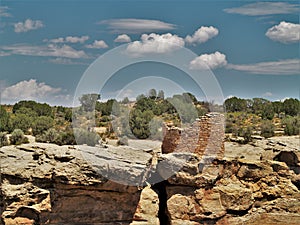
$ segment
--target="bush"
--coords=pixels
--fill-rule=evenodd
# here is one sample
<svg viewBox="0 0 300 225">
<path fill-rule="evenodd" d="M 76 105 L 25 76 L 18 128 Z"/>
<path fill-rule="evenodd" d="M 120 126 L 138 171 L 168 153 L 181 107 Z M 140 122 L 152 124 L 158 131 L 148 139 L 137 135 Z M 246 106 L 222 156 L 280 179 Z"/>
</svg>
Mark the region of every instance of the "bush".
<svg viewBox="0 0 300 225">
<path fill-rule="evenodd" d="M 36 141 L 39 142 L 40 142 L 57 143 L 60 136 L 58 132 L 58 131 L 54 130 L 56 129 L 50 128 L 50 129 L 46 131 L 41 135 L 37 135 L 36 137 Z"/>
<path fill-rule="evenodd" d="M 20 129 L 15 129 L 12 133 L 10 137 L 10 143 L 14 145 L 19 145 L 23 143 L 27 143 L 29 142 L 27 138 L 26 136 L 25 138 L 23 131 Z"/>
<path fill-rule="evenodd" d="M 127 145 L 128 146 L 129 145 L 127 136 L 125 136 L 121 137 L 117 142 L 117 145 L 124 145 L 122 146 Z"/>
<path fill-rule="evenodd" d="M 237 133 L 233 133 L 234 137 L 235 136 L 243 137 L 244 138 L 244 142 L 245 144 L 253 140 L 252 139 L 253 128 L 249 126 L 247 127 L 242 127 L 235 131 Z"/>
<path fill-rule="evenodd" d="M 100 137 L 97 133 L 93 132 L 91 132 L 87 130 L 80 128 L 76 128 L 75 127 L 74 132 L 76 139 L 77 145 L 86 144 L 90 146 L 94 146 L 99 143 Z"/>
<path fill-rule="evenodd" d="M 261 131 L 261 136 L 266 137 L 264 138 L 268 138 L 274 136 L 274 132 L 275 128 L 274 124 L 272 122 L 268 120 L 269 121 L 264 121 L 262 122 L 260 127 Z"/>
<path fill-rule="evenodd" d="M 0 132 L 0 147 L 1 147 L 5 146 L 9 144 L 8 141 L 8 140 L 7 136 L 5 132 Z"/>
<path fill-rule="evenodd" d="M 32 130 L 34 135 L 42 134 L 46 131 L 52 127 L 53 127 L 54 121 L 51 117 L 45 116 L 39 116 L 33 123 L 33 125 Z"/>
<path fill-rule="evenodd" d="M 39 142 L 47 143 L 51 143 L 59 145 L 76 145 L 76 141 L 73 133 L 72 130 L 62 131 L 58 131 L 52 128 L 51 128 L 45 132 L 41 135 L 39 135 L 36 137 L 36 141 Z"/>
<path fill-rule="evenodd" d="M 283 120 L 282 122 L 284 126 L 284 133 L 287 135 L 298 135 L 300 132 L 300 117 L 291 117 L 289 116 L 284 119 Z"/>
</svg>

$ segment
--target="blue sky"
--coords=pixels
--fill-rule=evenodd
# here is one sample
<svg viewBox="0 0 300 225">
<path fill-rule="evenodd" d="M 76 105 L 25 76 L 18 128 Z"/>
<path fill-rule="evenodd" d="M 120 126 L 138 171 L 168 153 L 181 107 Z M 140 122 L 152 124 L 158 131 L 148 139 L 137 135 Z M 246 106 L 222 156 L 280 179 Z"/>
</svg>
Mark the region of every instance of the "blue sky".
<svg viewBox="0 0 300 225">
<path fill-rule="evenodd" d="M 0 5 L 0 83 L 1 103 L 13 103 L 22 99 L 30 99 L 55 104 L 72 105 L 76 89 L 85 72 L 92 62 L 123 44 L 129 58 L 137 58 L 151 55 L 155 58 L 176 56 L 183 49 L 191 50 L 196 56 L 176 67 L 164 65 L 158 62 L 134 64 L 119 70 L 104 84 L 98 84 L 104 88 L 99 91 L 104 99 L 116 97 L 121 98 L 127 96 L 132 98 L 144 90 L 145 93 L 152 85 L 159 90 L 163 88 L 168 96 L 183 90 L 191 92 L 201 99 L 207 99 L 207 94 L 191 80 L 188 73 L 178 69 L 184 66 L 193 73 L 198 73 L 199 78 L 204 79 L 203 71 L 209 70 L 209 74 L 215 78 L 221 88 L 222 96 L 214 96 L 215 101 L 234 95 L 245 98 L 262 97 L 272 100 L 280 100 L 288 97 L 299 98 L 299 76 L 300 72 L 299 49 L 300 30 L 299 19 L 299 1 L 293 1 L 187 1 L 91 1 L 7 1 L 1 0 Z M 95 91 L 86 86 L 84 92 Z M 98 67 L 98 76 L 105 76 Z M 111 58 L 111 64 L 116 63 Z"/>
</svg>

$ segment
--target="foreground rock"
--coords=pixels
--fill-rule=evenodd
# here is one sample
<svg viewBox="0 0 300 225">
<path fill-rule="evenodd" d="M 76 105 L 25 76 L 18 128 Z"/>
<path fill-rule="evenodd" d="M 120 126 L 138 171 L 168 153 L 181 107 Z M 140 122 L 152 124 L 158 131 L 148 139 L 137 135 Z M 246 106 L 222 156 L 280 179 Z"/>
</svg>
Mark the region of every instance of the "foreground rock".
<svg viewBox="0 0 300 225">
<path fill-rule="evenodd" d="M 300 204 L 299 145 L 295 144 L 295 137 L 285 140 L 270 139 L 257 141 L 251 145 L 241 146 L 241 153 L 237 145 L 226 149 L 224 158 L 203 156 L 189 152 L 174 152 L 167 154 L 157 154 L 147 148 L 118 147 L 96 148 L 84 146 L 65 146 L 61 147 L 49 144 L 29 144 L 18 146 L 9 146 L 0 148 L 1 172 L 1 184 L 0 201 L 1 223 L 7 225 L 35 225 L 40 224 L 65 225 L 124 225 L 198 225 L 202 224 L 233 225 L 246 224 L 283 225 L 287 224 L 298 225 L 300 220 Z M 149 185 L 141 190 L 145 184 Z"/>
<path fill-rule="evenodd" d="M 175 153 L 164 155 L 160 158 L 157 170 L 168 181 L 165 185 L 167 192 L 167 200 L 166 213 L 169 217 L 169 224 L 185 224 L 189 225 L 212 224 L 224 225 L 255 224 L 273 225 L 298 224 L 300 220 L 299 163 L 299 147 L 287 143 L 270 140 L 263 140 L 267 147 L 261 149 L 259 160 L 252 159 L 253 154 L 245 155 L 247 157 L 239 157 L 237 153 L 235 157 L 228 157 L 228 155 L 232 156 L 232 148 L 230 154 L 225 154 L 224 160 L 208 158 L 204 160 L 193 154 L 183 153 Z M 183 163 L 179 171 L 177 165 Z M 252 150 L 257 147 L 252 145 Z M 270 148 L 270 144 L 266 143 L 272 143 L 272 148 Z M 183 159 L 188 159 L 184 163 Z"/>
<path fill-rule="evenodd" d="M 2 185 L 1 190 L 1 208 L 2 224 L 67 224 L 71 225 L 78 224 L 128 224 L 132 222 L 140 197 L 140 192 L 137 187 L 129 184 L 135 184 L 141 180 L 147 163 L 152 155 L 141 150 L 124 147 L 92 148 L 86 146 L 70 147 L 63 147 L 47 144 L 28 144 L 17 147 L 11 146 L 0 148 L 1 172 Z"/>
</svg>

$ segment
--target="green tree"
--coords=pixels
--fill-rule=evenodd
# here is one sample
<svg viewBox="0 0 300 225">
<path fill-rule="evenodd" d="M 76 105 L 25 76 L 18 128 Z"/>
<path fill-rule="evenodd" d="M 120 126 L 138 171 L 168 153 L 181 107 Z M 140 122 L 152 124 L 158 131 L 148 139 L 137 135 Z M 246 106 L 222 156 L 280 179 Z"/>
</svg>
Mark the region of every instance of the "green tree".
<svg viewBox="0 0 300 225">
<path fill-rule="evenodd" d="M 275 113 L 274 111 L 273 104 L 270 102 L 265 102 L 262 107 L 262 109 L 261 113 L 262 119 L 266 119 L 271 120 L 273 119 Z"/>
<path fill-rule="evenodd" d="M 32 110 L 36 112 L 38 116 L 48 116 L 53 117 L 54 115 L 51 106 L 45 103 L 38 103 L 34 101 L 29 101 L 23 100 L 25 101 L 20 101 L 13 106 L 13 113 L 14 113 L 21 108 L 27 108 Z"/>
<path fill-rule="evenodd" d="M 247 107 L 247 101 L 245 99 L 241 99 L 236 97 L 233 97 L 226 99 L 224 103 L 225 107 L 227 112 L 235 112 L 246 111 Z"/>
<path fill-rule="evenodd" d="M 13 129 L 21 129 L 23 132 L 28 133 L 30 128 L 32 127 L 33 118 L 25 114 L 16 114 L 11 117 L 11 125 Z"/>
<path fill-rule="evenodd" d="M 283 103 L 280 101 L 274 101 L 276 102 L 272 102 L 273 108 L 275 113 L 280 114 L 282 111 L 283 113 Z"/>
<path fill-rule="evenodd" d="M 32 108 L 21 107 L 15 111 L 15 114 L 24 114 L 32 118 L 34 118 L 38 116 L 37 112 L 31 109 Z"/>
<path fill-rule="evenodd" d="M 122 104 L 128 104 L 130 102 L 128 97 L 126 97 L 122 100 Z"/>
<path fill-rule="evenodd" d="M 286 115 L 295 116 L 299 114 L 300 112 L 300 101 L 296 99 L 290 98 L 285 100 L 284 99 L 283 105 L 284 111 Z"/>
<path fill-rule="evenodd" d="M 142 112 L 142 111 L 138 109 L 135 109 L 131 111 L 130 116 L 129 124 L 132 132 L 135 137 L 141 139 L 145 139 L 149 137 L 151 133 L 150 130 L 149 122 L 151 121 L 154 116 L 153 112 L 150 110 L 146 110 Z"/>
<path fill-rule="evenodd" d="M 32 127 L 32 131 L 35 136 L 36 135 L 40 134 L 40 135 L 47 130 L 53 127 L 54 123 L 54 120 L 50 117 L 45 116 L 41 116 L 37 118 L 36 119 L 33 123 Z"/>
<path fill-rule="evenodd" d="M 263 112 L 265 108 L 265 104 L 269 103 L 269 101 L 265 99 L 261 98 L 253 98 L 253 101 L 252 110 L 254 114 L 261 115 Z"/>
<path fill-rule="evenodd" d="M 95 108 L 96 103 L 99 99 L 100 101 L 100 94 L 83 94 L 79 99 L 80 102 L 82 107 L 85 112 L 90 112 L 94 110 Z"/>
<path fill-rule="evenodd" d="M 10 124 L 9 126 L 10 118 L 10 117 L 6 110 L 3 108 L 4 107 L 0 105 L 0 132 L 3 131 L 9 131 L 10 129 Z"/>
</svg>

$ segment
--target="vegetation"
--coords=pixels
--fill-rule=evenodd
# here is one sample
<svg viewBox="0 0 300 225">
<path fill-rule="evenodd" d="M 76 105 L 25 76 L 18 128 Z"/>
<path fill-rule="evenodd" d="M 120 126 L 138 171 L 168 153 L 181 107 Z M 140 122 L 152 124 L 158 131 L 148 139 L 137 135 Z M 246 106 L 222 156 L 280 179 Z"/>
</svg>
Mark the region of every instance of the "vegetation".
<svg viewBox="0 0 300 225">
<path fill-rule="evenodd" d="M 117 141 L 117 145 L 124 145 L 122 146 L 126 145 L 128 146 L 129 143 L 128 138 L 128 137 L 124 136 L 122 137 Z"/>
<path fill-rule="evenodd" d="M 39 103 L 32 101 L 21 101 L 11 106 L 7 105 L 0 105 L 0 147 L 9 144 L 7 133 L 12 133 L 10 140 L 11 144 L 19 144 L 27 141 L 24 134 L 34 135 L 39 142 L 54 143 L 60 145 L 88 144 L 93 146 L 99 143 L 100 138 L 108 138 L 119 139 L 119 145 L 127 144 L 126 139 L 130 138 L 162 140 L 163 136 L 162 131 L 163 123 L 167 122 L 179 127 L 192 123 L 200 116 L 204 115 L 214 109 L 220 109 L 222 106 L 207 102 L 197 100 L 195 96 L 189 93 L 178 94 L 167 98 L 162 90 L 150 89 L 147 94 L 142 94 L 136 97 L 136 101 L 131 101 L 126 97 L 121 101 L 110 99 L 106 101 L 100 101 L 100 94 L 85 94 L 79 98 L 81 106 L 73 109 L 68 107 L 58 106 L 52 107 L 45 103 Z M 223 102 L 226 109 L 226 132 L 238 137 L 243 137 L 244 142 L 252 141 L 253 135 L 260 135 L 267 138 L 277 135 L 298 135 L 300 126 L 300 101 L 292 98 L 281 101 L 270 101 L 262 98 L 244 99 L 233 97 Z M 105 131 L 97 133 L 93 132 L 95 125 Z M 71 125 L 77 125 L 76 129 L 72 130 Z M 77 124 L 71 124 L 75 117 Z"/>
<path fill-rule="evenodd" d="M 28 138 L 26 137 L 25 136 L 22 130 L 18 129 L 15 129 L 12 133 L 9 139 L 11 144 L 15 145 L 19 145 L 23 143 L 28 143 Z"/>
<path fill-rule="evenodd" d="M 266 137 L 264 138 L 268 138 L 274 136 L 275 126 L 271 121 L 267 120 L 268 121 L 263 121 L 261 124 L 260 131 L 261 129 L 261 136 Z"/>
<path fill-rule="evenodd" d="M 5 132 L 0 132 L 0 147 L 1 147 L 5 146 L 9 144 L 7 136 Z"/>
</svg>

